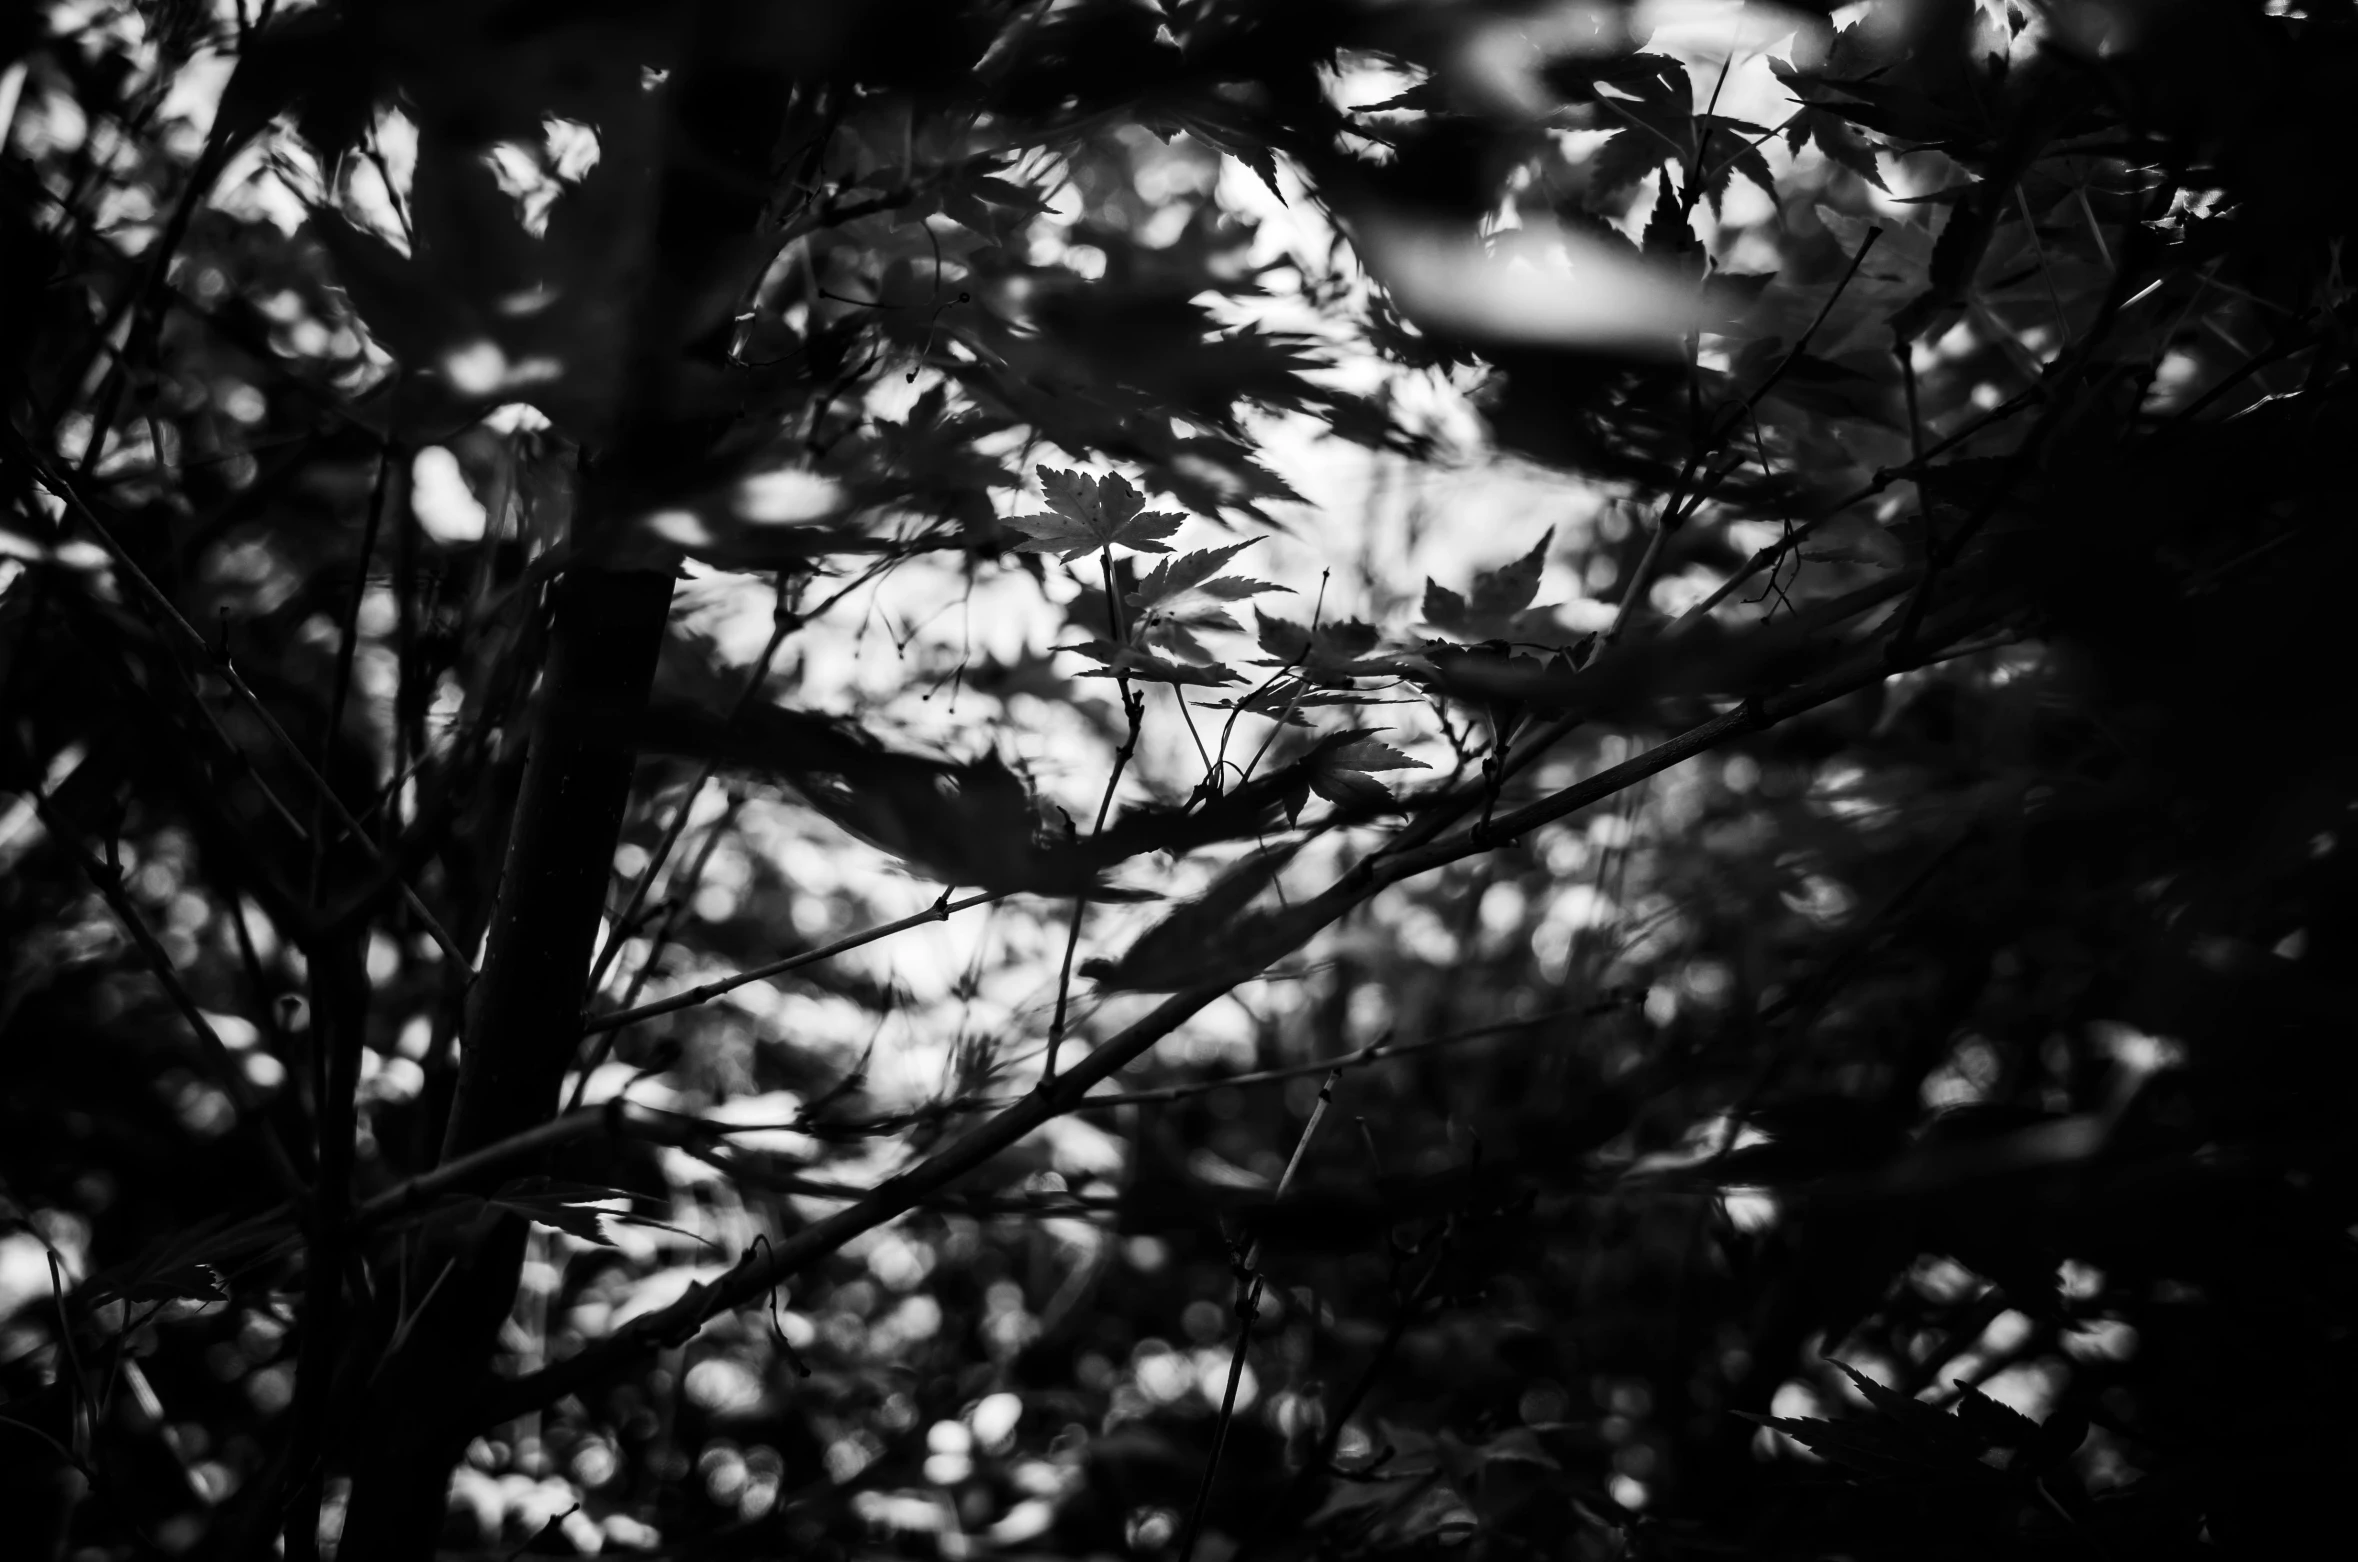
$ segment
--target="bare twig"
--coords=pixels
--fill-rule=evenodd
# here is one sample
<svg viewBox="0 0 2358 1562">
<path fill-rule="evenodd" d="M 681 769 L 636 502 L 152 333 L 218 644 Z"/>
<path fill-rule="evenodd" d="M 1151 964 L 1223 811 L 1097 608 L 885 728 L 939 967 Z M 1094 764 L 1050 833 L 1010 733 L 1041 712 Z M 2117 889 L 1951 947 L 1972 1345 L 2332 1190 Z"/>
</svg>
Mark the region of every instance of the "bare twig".
<svg viewBox="0 0 2358 1562">
<path fill-rule="evenodd" d="M 1091 839 L 1102 835 L 1121 780 L 1140 742 L 1145 696 L 1133 691 L 1117 656 L 1116 673 L 1119 695 L 1127 722 L 1126 738 L 1116 752 L 1092 827 Z M 1059 971 L 1053 1014 L 1044 1054 L 1043 1077 L 1054 1079 L 1067 1021 L 1072 971 L 1089 898 L 1085 890 L 1074 898 L 1073 912 Z M 1118 649 L 1127 643 L 1120 607 L 1120 594 L 1109 547 L 1101 551 L 1101 563 L 1112 642 Z"/>
<path fill-rule="evenodd" d="M 1789 530 L 1778 541 L 1763 547 L 1711 592 L 1681 614 L 1672 627 L 1689 626 L 1709 616 L 1713 610 L 1762 569 L 1774 566 L 1809 540 L 1819 528 L 1855 506 L 1884 492 L 1892 483 L 1919 477 L 1929 463 L 2041 399 L 2046 394 L 2043 387 L 2032 387 L 2013 396 L 1963 428 L 1926 448 L 1920 460 L 1914 459 L 1902 466 L 1882 469 L 1863 485 L 1822 508 L 1818 514 Z"/>
<path fill-rule="evenodd" d="M 1225 973 L 1174 994 L 1057 1077 L 1044 1080 L 1015 1103 L 948 1142 L 925 1160 L 885 1180 L 861 1203 L 813 1222 L 780 1241 L 768 1254 L 635 1320 L 575 1356 L 494 1388 L 481 1411 L 487 1425 L 574 1391 L 669 1343 L 688 1338 L 716 1313 L 751 1302 L 862 1233 L 877 1227 L 959 1181 L 1050 1121 L 1080 1106 L 1091 1087 L 1115 1075 L 1231 989 L 1233 977 Z M 1515 811 L 1489 826 L 1444 841 L 1428 837 L 1434 815 L 1410 828 L 1421 845 L 1371 856 L 1301 908 L 1292 948 L 1388 885 L 1497 846 L 1583 809 L 1743 733 L 1750 733 L 1886 679 L 1896 670 L 1871 646 L 1817 676 L 1778 694 L 1758 696 L 1627 761 Z M 2012 611 L 2012 606 L 1975 603 L 1948 608 L 1929 621 L 1921 644 L 1940 645 L 1986 627 Z M 1292 949 L 1272 950 L 1267 958 L 1281 958 Z"/>
<path fill-rule="evenodd" d="M 158 984 L 200 1043 L 213 1072 L 243 1120 L 255 1124 L 265 1161 L 283 1189 L 299 1197 L 306 1189 L 236 1057 L 181 980 L 169 954 L 133 905 L 116 866 L 95 856 L 74 837 L 70 825 L 60 817 L 38 785 L 28 791 L 39 818 L 60 846 L 71 854 L 143 956 Z"/>
<path fill-rule="evenodd" d="M 1261 1245 L 1256 1237 L 1247 1244 L 1239 1262 L 1238 1333 L 1205 1467 L 1178 1542 L 1179 1562 L 1191 1562 L 1234 1416 L 1235 1404 L 1248 1354 L 1251 1334 L 1265 1286 L 1265 1277 L 1256 1268 Z M 1323 1081 L 1310 1115 L 1272 1195 L 1273 1202 L 1283 1199 L 1296 1177 L 1310 1146 L 1331 1104 L 1334 1089 L 1343 1070 L 1333 1066 Z"/>
<path fill-rule="evenodd" d="M 122 574 L 150 604 L 187 650 L 214 668 L 321 797 L 372 863 L 390 872 L 390 865 L 372 838 L 227 657 L 219 655 L 177 609 L 168 596 L 141 570 L 73 484 L 20 439 L 17 447 L 39 483 L 57 497 L 96 536 Z M 399 883 L 399 894 L 448 959 L 461 971 L 473 975 L 467 954 L 405 881 Z"/>
<path fill-rule="evenodd" d="M 620 1007 L 626 1011 L 635 1006 L 690 901 L 689 894 L 700 881 L 744 801 L 742 792 L 732 792 L 722 815 L 713 822 L 681 880 L 682 892 L 672 894 L 663 916 L 648 939 L 648 951 L 624 991 Z M 598 1033 L 587 1057 L 581 1062 L 567 1110 L 581 1106 L 593 1076 L 611 1054 L 623 1030 L 619 1027 Z"/>
<path fill-rule="evenodd" d="M 593 961 L 587 983 L 588 991 L 594 995 L 633 929 L 656 880 L 684 830 L 696 800 L 717 773 L 721 762 L 717 757 L 708 759 L 683 795 L 640 874 L 622 910 L 615 917 L 607 941 Z M 773 628 L 724 724 L 733 727 L 759 696 L 778 654 L 797 619 L 786 611 L 783 581 L 779 582 L 779 604 L 773 616 Z"/>
<path fill-rule="evenodd" d="M 1339 1072 L 1367 1067 L 1376 1063 L 1462 1045 L 1470 1041 L 1526 1030 L 1560 1019 L 1595 1017 L 1643 1002 L 1643 992 L 1619 992 L 1589 1004 L 1558 1007 L 1511 1019 L 1484 1024 L 1413 1042 L 1397 1043 L 1381 1038 L 1340 1057 L 1157 1088 L 1089 1097 L 1075 1108 L 1080 1111 L 1099 1111 L 1122 1107 L 1169 1104 L 1223 1089 L 1254 1088 L 1330 1071 Z"/>
<path fill-rule="evenodd" d="M 322 736 L 319 765 L 323 775 L 331 765 L 345 716 L 359 640 L 359 621 L 366 598 L 370 567 L 389 497 L 399 447 L 389 442 L 379 449 L 376 472 L 357 556 L 352 593 L 339 629 L 337 657 L 331 683 L 329 714 Z M 316 906 L 324 883 L 329 843 L 324 821 L 325 801 L 316 799 L 311 833 L 313 844 L 311 897 Z"/>
<path fill-rule="evenodd" d="M 927 910 L 856 933 L 819 948 L 764 964 L 649 1003 L 603 1015 L 585 1016 L 583 1030 L 586 1035 L 618 1029 L 645 1019 L 700 1005 L 735 989 L 828 959 L 925 923 L 943 921 L 955 912 L 1004 899 L 1009 891 L 987 891 L 952 902 L 946 895 Z"/>
</svg>

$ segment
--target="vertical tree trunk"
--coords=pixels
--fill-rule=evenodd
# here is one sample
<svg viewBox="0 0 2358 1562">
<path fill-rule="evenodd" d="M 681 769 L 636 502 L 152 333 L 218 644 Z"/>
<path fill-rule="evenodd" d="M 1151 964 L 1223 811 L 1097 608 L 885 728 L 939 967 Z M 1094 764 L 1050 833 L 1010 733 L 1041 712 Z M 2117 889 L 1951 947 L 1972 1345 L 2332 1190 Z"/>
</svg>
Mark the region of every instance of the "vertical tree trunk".
<svg viewBox="0 0 2358 1562">
<path fill-rule="evenodd" d="M 446 1159 L 500 1140 L 552 1116 L 580 1035 L 580 1004 L 632 777 L 631 719 L 646 702 L 674 584 L 669 574 L 575 571 L 557 586 L 549 662 L 529 736 L 529 756 L 481 972 L 469 996 L 460 1077 L 443 1153 Z M 339 1562 L 417 1561 L 431 1556 L 442 1530 L 449 1473 L 472 1430 L 497 1335 L 513 1301 L 524 1246 L 524 1222 L 508 1216 L 472 1242 L 435 1255 L 412 1295 L 422 1294 L 445 1262 L 454 1266 L 399 1352 L 382 1365 L 379 1393 L 362 1412 L 371 1424 L 351 1429 L 359 1451 Z"/>
<path fill-rule="evenodd" d="M 635 762 L 629 736 L 648 697 L 674 583 L 669 572 L 620 572 L 578 567 L 561 576 L 525 770 L 481 971 L 467 1003 L 461 1067 L 442 1154 L 446 1160 L 504 1139 L 553 1117 L 581 1035 L 581 1004 Z M 730 275 L 730 258 L 762 227 L 776 149 L 796 97 L 780 61 L 790 59 L 771 0 L 701 0 L 677 19 L 685 56 L 668 89 L 661 144 L 606 150 L 645 158 L 660 184 L 632 331 L 632 362 L 613 431 L 585 460 L 575 518 L 575 541 L 632 520 L 666 484 L 694 486 L 704 459 L 731 431 L 730 415 L 685 415 L 672 404 L 686 362 L 707 373 L 728 364 L 729 317 L 701 320 L 715 289 L 753 280 Z M 499 1332 L 515 1299 L 526 1223 L 509 1216 L 482 1224 L 410 1273 L 411 1299 L 440 1284 L 397 1355 L 373 1364 L 378 1389 L 351 1433 L 353 1485 L 337 1562 L 427 1562 L 442 1530 L 450 1471 L 478 1424 Z"/>
</svg>

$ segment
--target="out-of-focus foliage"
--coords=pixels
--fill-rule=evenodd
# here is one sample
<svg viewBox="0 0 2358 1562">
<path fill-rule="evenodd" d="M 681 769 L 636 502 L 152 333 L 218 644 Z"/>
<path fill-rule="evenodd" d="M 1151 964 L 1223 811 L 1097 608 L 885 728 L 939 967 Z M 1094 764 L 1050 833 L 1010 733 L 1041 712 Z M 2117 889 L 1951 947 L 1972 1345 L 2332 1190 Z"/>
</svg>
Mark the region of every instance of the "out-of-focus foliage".
<svg viewBox="0 0 2358 1562">
<path fill-rule="evenodd" d="M 2358 22 L 2345 2 L 1876 0 L 1846 8 L 1348 0 L 467 1 L 60 0 L 0 17 L 0 1493 L 29 1556 L 316 1554 L 367 1481 L 450 1253 L 531 1223 L 441 1538 L 452 1554 L 1921 1558 L 2278 1556 L 2335 1529 L 2358 1386 L 2351 752 L 2338 613 L 2357 561 L 2346 516 Z M 477 1160 L 441 1152 L 466 1035 L 466 974 L 495 920 L 564 588 L 674 578 L 653 693 L 592 723 L 639 759 L 596 943 L 564 1113 Z M 1365 505 L 1305 503 L 1310 474 L 1358 473 Z"/>
</svg>

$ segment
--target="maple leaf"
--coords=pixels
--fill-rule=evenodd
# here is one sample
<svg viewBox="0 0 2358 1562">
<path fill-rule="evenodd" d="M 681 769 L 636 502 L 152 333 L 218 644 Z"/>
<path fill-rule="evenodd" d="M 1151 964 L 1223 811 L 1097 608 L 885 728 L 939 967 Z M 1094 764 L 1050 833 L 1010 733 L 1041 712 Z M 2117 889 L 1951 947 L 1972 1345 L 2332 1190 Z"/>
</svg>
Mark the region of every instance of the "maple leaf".
<svg viewBox="0 0 2358 1562">
<path fill-rule="evenodd" d="M 617 1246 L 601 1227 L 601 1219 L 675 1233 L 696 1242 L 710 1243 L 679 1226 L 642 1213 L 631 1207 L 645 1197 L 625 1189 L 535 1175 L 511 1180 L 485 1196 L 456 1200 L 459 1208 L 499 1207 L 593 1244 L 610 1248 Z M 617 1201 L 625 1207 L 618 1209 L 607 1207 Z"/>
<path fill-rule="evenodd" d="M 1273 946 L 1283 913 L 1252 913 L 1251 906 L 1300 848 L 1299 841 L 1281 843 L 1248 855 L 1225 871 L 1201 895 L 1171 911 L 1137 938 L 1117 961 L 1091 960 L 1081 967 L 1082 973 L 1109 990 L 1175 991 L 1217 974 L 1256 968 L 1267 961 L 1257 953 Z"/>
<path fill-rule="evenodd" d="M 1530 606 L 1535 596 L 1553 533 L 1550 527 L 1526 555 L 1496 570 L 1477 575 L 1469 603 L 1470 610 L 1479 617 L 1501 617 L 1519 613 Z"/>
<path fill-rule="evenodd" d="M 1880 172 L 1875 147 L 1847 120 L 1826 108 L 1806 107 L 1797 115 L 1792 132 L 1794 146 L 1798 149 L 1799 138 L 1805 135 L 1829 161 L 1860 176 L 1880 190 L 1889 190 Z"/>
<path fill-rule="evenodd" d="M 1554 534 L 1550 528 L 1528 553 L 1497 569 L 1478 573 L 1466 595 L 1442 586 L 1428 578 L 1422 608 L 1424 619 L 1436 628 L 1469 639 L 1519 639 L 1529 616 L 1550 611 L 1531 608 Z"/>
<path fill-rule="evenodd" d="M 1989 1397 L 1972 1385 L 1960 1380 L 1957 1385 L 1961 1392 L 1956 1408 L 1957 1419 L 1989 1446 L 2015 1448 L 2033 1444 L 2040 1438 L 2041 1426 L 2014 1408 Z"/>
<path fill-rule="evenodd" d="M 1259 140 L 1255 131 L 1241 124 L 1232 127 L 1225 116 L 1204 107 L 1192 106 L 1187 109 L 1171 109 L 1163 116 L 1172 127 L 1184 130 L 1201 143 L 1234 158 L 1254 174 L 1282 206 L 1288 203 L 1278 180 L 1274 156 L 1270 148 Z"/>
<path fill-rule="evenodd" d="M 1274 584 L 1235 577 L 1219 577 L 1219 571 L 1238 554 L 1260 540 L 1256 538 L 1226 547 L 1192 552 L 1159 562 L 1127 598 L 1128 606 L 1146 613 L 1181 601 L 1193 593 L 1223 601 L 1242 600 L 1258 594 L 1291 590 Z"/>
<path fill-rule="evenodd" d="M 1138 681 L 1177 685 L 1220 686 L 1240 681 L 1239 675 L 1220 666 L 1196 666 L 1170 660 L 1138 646 L 1117 645 L 1110 641 L 1094 640 L 1059 648 L 1081 654 L 1104 665 L 1080 673 L 1081 677 L 1119 677 Z"/>
<path fill-rule="evenodd" d="M 1119 473 L 1097 480 L 1080 473 L 1044 467 L 1038 471 L 1050 511 L 1007 518 L 1002 524 L 1025 535 L 1015 546 L 1018 552 L 1057 553 L 1064 562 L 1114 546 L 1155 554 L 1172 551 L 1162 540 L 1176 530 L 1186 517 L 1171 512 L 1142 512 L 1142 498 Z"/>
<path fill-rule="evenodd" d="M 1467 628 L 1468 604 L 1465 598 L 1457 592 L 1441 586 L 1428 577 L 1421 609 L 1424 619 L 1438 629 L 1461 632 Z"/>
<path fill-rule="evenodd" d="M 989 698 L 1005 700 L 1021 694 L 1052 701 L 1067 699 L 1071 693 L 1066 679 L 1055 671 L 1052 655 L 1034 653 L 1027 649 L 1011 659 L 987 658 L 967 664 L 963 677 L 963 686 Z"/>
<path fill-rule="evenodd" d="M 1659 175 L 1657 199 L 1641 237 L 1641 247 L 1646 258 L 1680 275 L 1700 275 L 1703 252 L 1688 215 L 1671 182 L 1669 172 L 1666 167 Z"/>
<path fill-rule="evenodd" d="M 1368 772 L 1431 768 L 1425 762 L 1417 760 L 1369 735 L 1358 735 L 1324 752 L 1323 763 L 1330 769 Z"/>
<path fill-rule="evenodd" d="M 1369 657 L 1380 639 L 1374 626 L 1356 619 L 1307 627 L 1255 610 L 1258 642 L 1272 659 L 1255 665 L 1289 667 L 1311 683 L 1332 688 L 1358 677 L 1396 676 L 1401 670 L 1397 662 Z"/>
<path fill-rule="evenodd" d="M 1640 54 L 1590 61 L 1576 68 L 1567 61 L 1556 68 L 1559 85 L 1571 91 L 1576 99 L 1609 104 L 1611 117 L 1622 124 L 1587 158 L 1587 200 L 1591 210 L 1618 210 L 1631 190 L 1693 141 L 1694 97 L 1685 66 L 1662 55 Z M 1594 91 L 1600 82 L 1614 89 L 1609 99 Z M 1585 83 L 1571 78 L 1585 74 Z"/>
<path fill-rule="evenodd" d="M 1128 899 L 1132 894 L 1096 884 L 1096 872 L 1116 859 L 1049 832 L 1040 840 L 1042 809 L 1020 776 L 994 755 L 971 763 L 908 762 L 870 767 L 857 777 L 819 776 L 796 778 L 796 789 L 814 810 L 857 838 L 900 859 L 912 872 L 938 883 L 1017 893 L 1068 895 L 1085 891 L 1100 899 Z"/>
<path fill-rule="evenodd" d="M 599 1246 L 611 1247 L 615 1245 L 601 1228 L 601 1217 L 628 1219 L 627 1214 L 603 1207 L 618 1200 L 627 1205 L 635 1196 L 626 1191 L 607 1186 L 558 1180 L 541 1175 L 511 1180 L 477 1202 L 524 1215 L 531 1220 Z"/>
<path fill-rule="evenodd" d="M 1257 538 L 1227 547 L 1188 553 L 1159 563 L 1126 599 L 1135 614 L 1131 637 L 1141 644 L 1166 650 L 1194 661 L 1209 662 L 1214 658 L 1193 636 L 1196 630 L 1233 630 L 1239 626 L 1222 604 L 1288 588 L 1238 577 L 1222 577 L 1216 572 Z"/>
<path fill-rule="evenodd" d="M 194 1262 L 160 1267 L 134 1282 L 99 1288 L 97 1318 L 101 1326 L 111 1331 L 142 1323 L 174 1322 L 211 1313 L 225 1306 L 231 1299 L 230 1283 L 222 1271 L 209 1262 Z"/>
<path fill-rule="evenodd" d="M 1616 131 L 1588 158 L 1589 198 L 1598 207 L 1615 205 L 1675 153 L 1671 143 L 1648 127 L 1630 127 Z"/>
<path fill-rule="evenodd" d="M 1344 735 L 1346 740 L 1323 747 L 1311 757 L 1305 775 L 1306 789 L 1334 804 L 1381 810 L 1389 808 L 1394 800 L 1388 788 L 1373 778 L 1373 773 L 1406 769 L 1422 769 L 1431 767 L 1368 735 Z M 1297 816 L 1303 797 L 1298 792 L 1288 800 L 1289 821 Z"/>
<path fill-rule="evenodd" d="M 225 1301 L 230 1297 L 228 1283 L 220 1271 L 210 1264 L 194 1263 L 167 1270 L 124 1286 L 112 1293 L 127 1301 L 138 1302 L 198 1301 L 203 1302 Z"/>
<path fill-rule="evenodd" d="M 1411 702 L 1385 699 L 1347 687 L 1330 687 L 1305 677 L 1282 677 L 1235 699 L 1202 702 L 1203 708 L 1234 710 L 1283 722 L 1290 726 L 1307 728 L 1311 725 L 1304 712 L 1310 708 Z"/>
<path fill-rule="evenodd" d="M 1995 1478 L 1996 1472 L 1980 1461 L 1989 1441 L 1964 1420 L 1879 1383 L 1843 1362 L 1831 1363 L 1847 1375 L 1869 1405 L 1868 1414 L 1841 1420 L 1744 1415 L 1748 1419 L 1780 1431 L 1829 1460 L 1871 1476 L 1920 1476 L 1935 1473 L 1972 1478 Z"/>
<path fill-rule="evenodd" d="M 1773 174 L 1760 151 L 1760 146 L 1775 133 L 1771 129 L 1750 122 L 1716 116 L 1697 120 L 1706 134 L 1704 165 L 1708 173 L 1704 194 L 1718 213 L 1723 195 L 1739 172 L 1774 199 L 1778 194 Z"/>
<path fill-rule="evenodd" d="M 1185 615 L 1157 614 L 1136 626 L 1135 637 L 1139 645 L 1197 665 L 1214 665 L 1219 659 L 1193 634 L 1196 629 L 1220 630 L 1234 628 L 1233 621 L 1218 611 L 1207 610 L 1199 613 Z"/>
</svg>

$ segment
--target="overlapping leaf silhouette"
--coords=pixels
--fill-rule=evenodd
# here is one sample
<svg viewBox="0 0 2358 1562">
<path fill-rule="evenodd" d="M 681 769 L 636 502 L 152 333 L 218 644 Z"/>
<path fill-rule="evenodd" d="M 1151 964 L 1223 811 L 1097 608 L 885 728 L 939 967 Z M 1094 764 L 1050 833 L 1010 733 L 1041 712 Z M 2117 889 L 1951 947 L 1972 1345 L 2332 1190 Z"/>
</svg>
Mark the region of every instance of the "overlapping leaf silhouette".
<svg viewBox="0 0 2358 1562">
<path fill-rule="evenodd" d="M 1144 552 L 1167 553 L 1172 550 L 1164 541 L 1186 518 L 1172 512 L 1144 512 L 1142 496 L 1118 473 L 1099 479 L 1077 472 L 1044 467 L 1038 472 L 1050 510 L 1007 518 L 1003 525 L 1023 535 L 1015 545 L 1017 551 L 1052 553 L 1067 561 L 1114 546 Z"/>
</svg>

